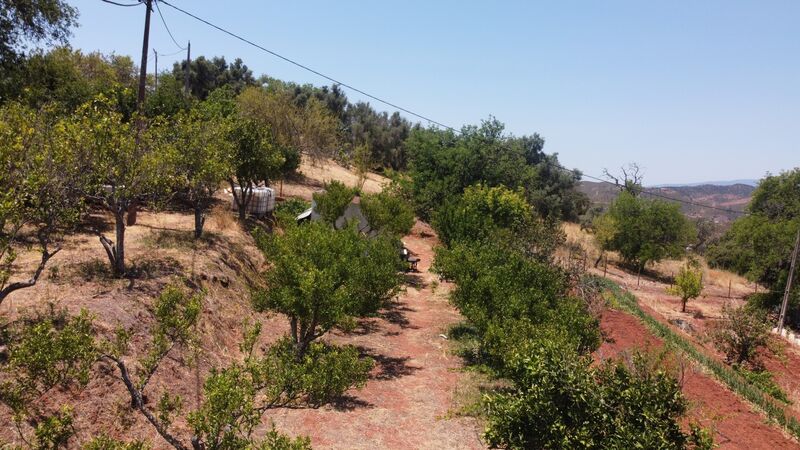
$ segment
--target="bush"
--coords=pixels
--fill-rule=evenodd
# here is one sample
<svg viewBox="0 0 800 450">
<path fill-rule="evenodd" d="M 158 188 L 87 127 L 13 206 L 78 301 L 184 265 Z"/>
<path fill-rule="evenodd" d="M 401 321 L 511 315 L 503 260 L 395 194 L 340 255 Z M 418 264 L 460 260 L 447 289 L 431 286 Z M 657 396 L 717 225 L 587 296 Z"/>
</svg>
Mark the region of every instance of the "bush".
<svg viewBox="0 0 800 450">
<path fill-rule="evenodd" d="M 432 223 L 437 232 L 439 239 L 447 246 L 459 241 L 481 241 L 489 238 L 502 228 L 515 232 L 523 230 L 525 226 L 531 224 L 533 219 L 532 210 L 521 191 L 514 191 L 503 186 L 491 187 L 482 184 L 466 187 L 463 195 L 451 201 L 434 212 Z"/>
<path fill-rule="evenodd" d="M 597 320 L 587 312 L 585 303 L 580 299 L 567 295 L 567 281 L 565 275 L 554 267 L 542 262 L 527 258 L 523 253 L 506 248 L 501 243 L 488 242 L 471 245 L 459 243 L 450 248 L 437 248 L 434 269 L 444 277 L 455 282 L 457 286 L 451 295 L 451 301 L 476 328 L 481 335 L 487 334 L 485 345 L 502 347 L 508 345 L 488 338 L 494 336 L 503 340 L 507 330 L 511 330 L 510 337 L 543 325 L 567 331 L 574 339 L 574 348 L 583 351 L 593 351 L 599 344 L 599 326 Z M 515 327 L 526 323 L 530 326 Z M 487 333 L 493 328 L 495 333 Z M 509 337 L 511 344 L 515 340 Z M 496 354 L 490 358 L 498 358 Z"/>
<path fill-rule="evenodd" d="M 271 346 L 264 358 L 257 363 L 260 376 L 266 386 L 266 396 L 273 405 L 286 405 L 298 403 L 305 403 L 317 407 L 333 402 L 342 396 L 348 389 L 363 387 L 374 364 L 370 358 L 361 358 L 357 349 L 352 346 L 337 346 L 318 342 L 312 343 L 303 355 L 299 356 L 290 337 L 285 337 Z"/>
<path fill-rule="evenodd" d="M 290 227 L 296 224 L 296 219 L 298 215 L 310 207 L 309 203 L 303 200 L 295 198 L 290 198 L 285 201 L 277 203 L 274 215 L 275 215 L 278 225 L 284 228 Z"/>
<path fill-rule="evenodd" d="M 507 392 L 491 394 L 487 397 L 488 426 L 484 436 L 490 446 L 518 448 L 685 448 L 691 437 L 682 432 L 677 420 L 686 410 L 686 404 L 676 380 L 663 371 L 654 369 L 646 363 L 647 359 L 638 354 L 634 356 L 630 365 L 608 362 L 597 368 L 593 367 L 591 358 L 579 355 L 556 340 L 547 339 L 528 342 L 511 358 L 513 388 Z"/>
<path fill-rule="evenodd" d="M 256 241 L 273 267 L 265 275 L 267 289 L 254 292 L 252 299 L 256 311 L 272 310 L 288 315 L 291 328 L 291 335 L 301 356 L 310 343 L 334 327 L 346 328 L 353 325 L 355 318 L 376 312 L 384 303 L 394 295 L 399 285 L 402 265 L 397 247 L 392 239 L 380 236 L 370 239 L 364 237 L 352 226 L 337 231 L 324 222 L 314 222 L 298 227 L 288 228 L 283 235 L 256 234 Z"/>
<path fill-rule="evenodd" d="M 401 237 L 409 233 L 414 224 L 415 220 L 413 210 L 407 202 L 399 196 L 391 194 L 387 192 L 383 192 L 376 194 L 367 194 L 361 197 L 361 208 L 371 228 L 385 234 L 393 236 Z"/>
<path fill-rule="evenodd" d="M 769 325 L 764 314 L 757 310 L 745 307 L 735 308 L 724 306 L 721 321 L 710 334 L 717 349 L 724 353 L 728 362 L 732 364 L 749 366 L 755 368 L 761 367 L 758 357 L 759 350 L 767 345 L 769 334 Z"/>
<path fill-rule="evenodd" d="M 338 181 L 332 181 L 325 186 L 325 192 L 313 194 L 313 198 L 316 204 L 316 211 L 321 215 L 323 220 L 329 224 L 334 224 L 337 219 L 343 214 L 347 206 L 352 200 L 356 194 L 356 190 L 348 187 Z"/>
</svg>

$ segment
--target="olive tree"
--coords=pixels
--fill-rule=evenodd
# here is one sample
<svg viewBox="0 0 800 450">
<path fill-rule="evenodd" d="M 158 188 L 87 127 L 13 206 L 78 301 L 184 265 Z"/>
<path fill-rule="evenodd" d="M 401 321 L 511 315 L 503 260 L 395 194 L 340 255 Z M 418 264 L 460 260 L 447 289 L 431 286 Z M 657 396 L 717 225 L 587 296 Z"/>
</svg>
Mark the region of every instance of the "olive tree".
<svg viewBox="0 0 800 450">
<path fill-rule="evenodd" d="M 107 254 L 110 264 L 115 275 L 122 276 L 126 273 L 125 258 L 125 248 L 126 214 L 131 214 L 139 202 L 156 199 L 163 196 L 169 186 L 174 185 L 174 168 L 170 162 L 174 160 L 169 153 L 170 147 L 164 144 L 164 125 L 156 121 L 147 121 L 139 117 L 127 122 L 109 100 L 99 95 L 95 100 L 85 104 L 77 111 L 71 124 L 77 131 L 76 143 L 90 161 L 90 166 L 96 188 L 90 193 L 90 197 L 98 201 L 113 215 L 115 227 L 115 242 L 100 234 L 100 241 Z"/>
<path fill-rule="evenodd" d="M 303 226 L 290 228 L 282 235 L 269 236 L 262 234 L 257 235 L 259 245 L 273 267 L 266 273 L 266 288 L 253 296 L 254 306 L 257 311 L 271 310 L 283 313 L 289 317 L 292 341 L 298 355 L 303 355 L 313 341 L 335 327 L 346 328 L 354 325 L 354 319 L 375 312 L 394 295 L 399 285 L 401 264 L 398 250 L 390 238 L 380 236 L 370 239 L 363 236 L 352 226 L 337 231 L 324 222 L 313 222 Z"/>
<path fill-rule="evenodd" d="M 314 159 L 333 156 L 339 146 L 340 138 L 339 133 L 340 123 L 323 102 L 315 98 L 311 98 L 302 105 L 295 102 L 289 89 L 279 83 L 273 83 L 266 87 L 246 87 L 237 98 L 237 105 L 241 115 L 255 121 L 272 131 L 276 143 L 282 148 L 295 150 Z"/>
<path fill-rule="evenodd" d="M 76 223 L 84 206 L 82 193 L 88 182 L 84 162 L 79 159 L 71 138 L 72 129 L 69 120 L 55 118 L 48 109 L 34 110 L 15 104 L 8 104 L 0 109 L 0 216 L 0 303 L 14 291 L 35 285 L 49 260 L 60 251 L 59 233 Z M 27 233 L 33 234 L 41 252 L 40 262 L 34 272 L 28 279 L 10 282 L 17 254 L 16 249 Z"/>
</svg>

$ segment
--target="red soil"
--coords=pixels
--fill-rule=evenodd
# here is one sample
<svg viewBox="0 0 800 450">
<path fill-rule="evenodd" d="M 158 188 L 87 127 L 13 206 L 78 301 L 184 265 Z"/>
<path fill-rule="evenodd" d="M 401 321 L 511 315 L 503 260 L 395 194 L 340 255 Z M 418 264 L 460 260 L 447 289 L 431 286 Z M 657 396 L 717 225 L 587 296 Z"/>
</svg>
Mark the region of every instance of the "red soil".
<svg viewBox="0 0 800 450">
<path fill-rule="evenodd" d="M 409 275 L 409 286 L 393 305 L 378 318 L 363 321 L 358 332 L 334 337 L 337 342 L 357 345 L 377 362 L 371 378 L 363 389 L 352 391 L 348 400 L 339 405 L 317 409 L 277 410 L 271 416 L 279 430 L 294 435 L 308 435 L 316 448 L 473 449 L 484 448 L 478 437 L 480 432 L 474 420 L 467 418 L 445 418 L 453 402 L 453 395 L 461 376 L 456 370 L 461 367 L 461 359 L 448 351 L 447 341 L 441 336 L 449 325 L 460 321 L 460 315 L 447 303 L 447 285 L 433 286 L 436 276 L 428 271 L 433 258 L 432 248 L 435 244 L 433 233 L 427 225 L 419 222 L 404 240 L 407 247 L 420 258 L 419 273 Z"/>
<path fill-rule="evenodd" d="M 683 373 L 683 392 L 689 402 L 689 420 L 699 423 L 703 427 L 713 430 L 714 441 L 722 449 L 761 449 L 800 448 L 798 444 L 775 427 L 765 424 L 765 417 L 760 413 L 753 410 L 750 405 L 728 390 L 716 380 L 693 367 Z M 609 358 L 621 355 L 636 349 L 661 347 L 663 342 L 652 335 L 638 319 L 626 313 L 614 310 L 605 310 L 602 315 L 601 326 L 607 338 L 595 355 L 599 358 Z M 649 310 L 648 314 L 655 315 L 655 311 Z"/>
</svg>

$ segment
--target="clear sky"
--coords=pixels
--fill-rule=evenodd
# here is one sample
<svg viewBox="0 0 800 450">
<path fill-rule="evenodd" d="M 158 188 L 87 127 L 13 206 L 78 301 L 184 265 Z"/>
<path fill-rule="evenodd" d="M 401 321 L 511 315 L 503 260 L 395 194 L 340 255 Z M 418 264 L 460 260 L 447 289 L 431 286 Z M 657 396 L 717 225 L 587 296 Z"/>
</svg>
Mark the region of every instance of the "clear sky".
<svg viewBox="0 0 800 450">
<path fill-rule="evenodd" d="M 246 1 L 170 0 L 180 7 L 342 81 L 456 128 L 495 115 L 514 134 L 540 133 L 546 140 L 546 151 L 558 153 L 563 164 L 596 175 L 634 161 L 645 169 L 645 184 L 657 184 L 753 178 L 800 166 L 800 1 L 673 0 L 669 1 L 455 1 Z M 265 74 L 287 80 L 320 85 L 330 83 L 223 34 L 162 4 L 161 9 L 178 42 L 192 41 L 192 55 L 241 57 L 256 75 Z M 82 13 L 71 43 L 76 48 L 133 55 L 136 62 L 140 59 L 144 7 L 122 8 L 95 0 L 70 0 Z M 157 13 L 152 17 L 151 46 L 163 54 L 176 51 Z M 159 59 L 160 68 L 170 67 L 175 57 Z M 363 99 L 359 94 L 347 92 L 351 100 Z M 390 108 L 371 102 L 380 110 Z"/>
</svg>

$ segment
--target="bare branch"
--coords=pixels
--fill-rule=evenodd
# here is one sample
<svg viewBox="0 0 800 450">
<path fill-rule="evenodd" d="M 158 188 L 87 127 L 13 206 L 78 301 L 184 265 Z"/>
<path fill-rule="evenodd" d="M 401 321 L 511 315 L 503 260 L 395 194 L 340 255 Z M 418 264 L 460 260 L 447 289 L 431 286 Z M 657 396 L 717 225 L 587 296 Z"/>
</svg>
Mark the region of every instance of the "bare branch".
<svg viewBox="0 0 800 450">
<path fill-rule="evenodd" d="M 113 362 L 118 368 L 120 372 L 120 376 L 130 395 L 131 399 L 131 406 L 140 411 L 156 430 L 160 436 L 176 449 L 181 450 L 189 450 L 189 448 L 182 444 L 175 436 L 171 434 L 161 422 L 146 408 L 144 404 L 142 391 L 136 388 L 130 376 L 130 374 L 123 360 L 111 355 L 105 354 L 100 357 Z"/>
<path fill-rule="evenodd" d="M 56 248 L 53 252 L 49 252 L 45 244 L 43 244 L 43 248 L 42 257 L 40 263 L 32 277 L 26 281 L 14 282 L 4 287 L 0 292 L 0 305 L 8 295 L 17 290 L 34 286 L 38 280 L 46 265 L 50 258 L 60 251 L 61 247 Z"/>
</svg>

